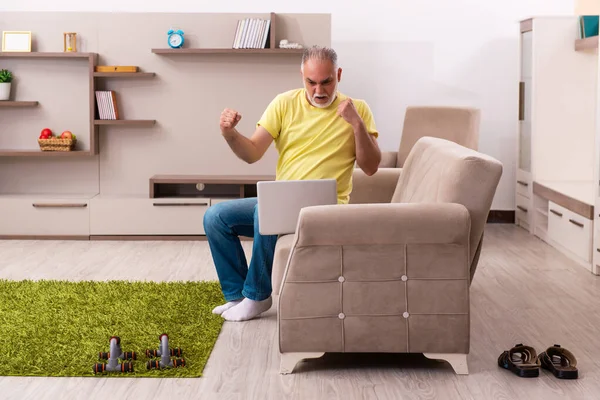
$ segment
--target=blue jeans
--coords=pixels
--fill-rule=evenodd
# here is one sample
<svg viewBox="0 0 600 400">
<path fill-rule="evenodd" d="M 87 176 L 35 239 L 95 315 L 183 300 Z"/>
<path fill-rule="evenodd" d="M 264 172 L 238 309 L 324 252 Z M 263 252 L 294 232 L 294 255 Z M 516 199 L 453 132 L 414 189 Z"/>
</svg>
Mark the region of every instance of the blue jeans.
<svg viewBox="0 0 600 400">
<path fill-rule="evenodd" d="M 244 297 L 258 301 L 267 299 L 272 293 L 271 275 L 277 235 L 260 235 L 258 225 L 258 210 L 256 198 L 244 198 L 218 203 L 208 208 L 203 220 L 204 228 L 225 299 L 229 301 L 238 300 Z M 240 235 L 253 238 L 252 258 L 249 267 L 239 238 Z"/>
</svg>

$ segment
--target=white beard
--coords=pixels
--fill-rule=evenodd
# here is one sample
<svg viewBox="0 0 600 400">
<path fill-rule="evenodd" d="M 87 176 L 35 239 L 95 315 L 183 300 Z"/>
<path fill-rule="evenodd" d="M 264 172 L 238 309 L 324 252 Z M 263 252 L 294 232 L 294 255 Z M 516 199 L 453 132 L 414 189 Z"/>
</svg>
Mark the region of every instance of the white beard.
<svg viewBox="0 0 600 400">
<path fill-rule="evenodd" d="M 336 99 L 337 97 L 337 93 L 338 83 L 336 79 L 335 84 L 334 93 L 327 103 L 317 103 L 315 99 L 316 95 L 312 97 L 307 96 L 312 106 L 319 108 L 325 108 L 329 107 Z"/>
</svg>

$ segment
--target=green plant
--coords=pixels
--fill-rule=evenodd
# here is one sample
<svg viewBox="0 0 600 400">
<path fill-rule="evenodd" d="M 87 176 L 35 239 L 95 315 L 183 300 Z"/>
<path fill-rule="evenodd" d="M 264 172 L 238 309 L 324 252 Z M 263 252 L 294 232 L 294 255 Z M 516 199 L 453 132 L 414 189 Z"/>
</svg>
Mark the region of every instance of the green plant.
<svg viewBox="0 0 600 400">
<path fill-rule="evenodd" d="M 0 83 L 8 83 L 12 81 L 12 73 L 9 71 L 5 69 L 1 69 L 3 70 L 0 70 Z"/>
</svg>

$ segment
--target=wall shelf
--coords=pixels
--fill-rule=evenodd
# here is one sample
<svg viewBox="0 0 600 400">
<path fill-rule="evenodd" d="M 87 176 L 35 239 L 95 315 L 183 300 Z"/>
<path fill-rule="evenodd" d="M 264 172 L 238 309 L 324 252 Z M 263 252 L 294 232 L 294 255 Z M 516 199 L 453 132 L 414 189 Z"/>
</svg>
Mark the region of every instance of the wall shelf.
<svg viewBox="0 0 600 400">
<path fill-rule="evenodd" d="M 40 104 L 38 101 L 0 101 L 0 107 L 34 107 Z"/>
<path fill-rule="evenodd" d="M 92 76 L 99 78 L 134 78 L 132 79 L 147 78 L 154 77 L 156 74 L 152 72 L 94 72 Z"/>
<path fill-rule="evenodd" d="M 0 156 L 25 157 L 73 157 L 90 156 L 95 155 L 88 151 L 52 151 L 30 150 L 0 150 Z"/>
<path fill-rule="evenodd" d="M 575 49 L 576 51 L 580 51 L 594 49 L 598 49 L 599 43 L 599 37 L 597 36 L 593 36 L 595 37 L 590 37 L 582 39 L 577 39 L 575 42 Z"/>
<path fill-rule="evenodd" d="M 156 121 L 154 120 L 94 120 L 94 124 L 98 126 L 150 126 L 155 125 Z"/>
<path fill-rule="evenodd" d="M 163 55 L 188 54 L 203 54 L 207 55 L 214 54 L 256 54 L 279 55 L 301 55 L 305 49 L 285 49 L 277 48 L 255 49 L 256 48 L 246 49 L 220 48 L 186 48 L 178 49 L 162 48 L 160 49 L 152 49 L 152 53 Z"/>
<path fill-rule="evenodd" d="M 88 59 L 96 53 L 89 53 L 67 52 L 0 52 L 0 57 L 25 58 L 83 58 Z"/>
</svg>

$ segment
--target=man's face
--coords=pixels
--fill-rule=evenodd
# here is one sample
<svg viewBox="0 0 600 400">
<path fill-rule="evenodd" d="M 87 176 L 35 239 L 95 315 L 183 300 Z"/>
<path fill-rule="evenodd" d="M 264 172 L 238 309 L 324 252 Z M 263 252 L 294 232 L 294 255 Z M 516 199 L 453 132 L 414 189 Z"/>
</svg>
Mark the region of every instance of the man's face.
<svg viewBox="0 0 600 400">
<path fill-rule="evenodd" d="M 323 108 L 327 107 L 336 99 L 337 88 L 341 75 L 341 68 L 336 69 L 331 61 L 323 61 L 311 59 L 304 64 L 303 74 L 302 74 L 305 88 L 307 92 L 307 97 L 311 104 L 316 107 Z"/>
</svg>

